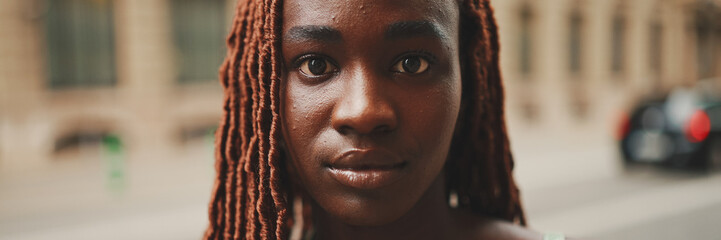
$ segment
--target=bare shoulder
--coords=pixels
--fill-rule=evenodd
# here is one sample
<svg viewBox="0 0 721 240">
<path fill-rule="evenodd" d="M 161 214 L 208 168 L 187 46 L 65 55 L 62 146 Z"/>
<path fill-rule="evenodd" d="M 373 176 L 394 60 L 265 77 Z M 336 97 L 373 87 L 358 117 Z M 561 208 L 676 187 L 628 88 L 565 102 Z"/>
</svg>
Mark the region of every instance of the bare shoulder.
<svg viewBox="0 0 721 240">
<path fill-rule="evenodd" d="M 474 215 L 464 211 L 454 211 L 457 220 L 456 225 L 459 227 L 460 239 L 480 240 L 484 239 L 505 240 L 544 240 L 544 234 L 523 226 L 504 220 Z M 578 238 L 570 238 L 566 236 L 564 240 L 582 240 Z"/>
<path fill-rule="evenodd" d="M 542 234 L 525 227 L 503 220 L 493 219 L 481 219 L 474 230 L 476 239 L 487 239 L 520 240 L 539 240 L 543 238 Z"/>
<path fill-rule="evenodd" d="M 470 239 L 491 239 L 514 240 L 545 240 L 544 234 L 538 232 L 528 228 L 507 221 L 494 219 L 485 219 L 486 223 L 479 224 L 475 237 Z M 579 240 L 581 239 L 565 237 L 564 240 Z"/>
<path fill-rule="evenodd" d="M 476 216 L 466 213 L 460 213 L 459 222 L 458 224 L 463 228 L 464 235 L 463 239 L 487 239 L 510 240 L 539 240 L 543 239 L 542 234 L 525 227 L 503 220 Z"/>
</svg>

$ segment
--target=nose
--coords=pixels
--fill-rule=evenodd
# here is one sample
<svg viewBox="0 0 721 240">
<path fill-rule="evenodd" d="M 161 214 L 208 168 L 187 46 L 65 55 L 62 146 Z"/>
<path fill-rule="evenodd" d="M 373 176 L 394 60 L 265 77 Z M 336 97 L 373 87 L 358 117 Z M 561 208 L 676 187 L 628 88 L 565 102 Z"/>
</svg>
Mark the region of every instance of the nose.
<svg viewBox="0 0 721 240">
<path fill-rule="evenodd" d="M 376 77 L 367 71 L 360 71 L 345 82 L 343 93 L 336 104 L 331 119 L 332 128 L 344 135 L 353 134 L 364 135 L 390 132 L 396 129 L 398 122 L 397 116 L 389 97 L 383 90 L 384 80 Z"/>
</svg>

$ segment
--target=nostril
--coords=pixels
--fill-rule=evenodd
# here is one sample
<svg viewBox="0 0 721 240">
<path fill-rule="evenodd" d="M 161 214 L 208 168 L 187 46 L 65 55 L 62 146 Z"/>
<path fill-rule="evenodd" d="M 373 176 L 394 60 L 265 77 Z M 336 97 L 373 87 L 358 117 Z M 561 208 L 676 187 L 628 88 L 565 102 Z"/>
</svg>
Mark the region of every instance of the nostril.
<svg viewBox="0 0 721 240">
<path fill-rule="evenodd" d="M 364 130 L 362 129 L 357 129 L 349 125 L 344 125 L 337 128 L 337 130 L 341 135 L 356 134 L 367 134 L 388 133 L 394 130 L 392 127 L 384 124 L 371 129 Z"/>
<path fill-rule="evenodd" d="M 382 125 L 377 127 L 373 130 L 373 132 L 380 133 L 386 133 L 391 131 L 391 130 L 390 126 L 386 125 Z"/>
<path fill-rule="evenodd" d="M 349 126 L 345 125 L 340 127 L 339 127 L 337 131 L 342 135 L 346 135 L 350 133 L 352 130 L 353 129 Z"/>
</svg>

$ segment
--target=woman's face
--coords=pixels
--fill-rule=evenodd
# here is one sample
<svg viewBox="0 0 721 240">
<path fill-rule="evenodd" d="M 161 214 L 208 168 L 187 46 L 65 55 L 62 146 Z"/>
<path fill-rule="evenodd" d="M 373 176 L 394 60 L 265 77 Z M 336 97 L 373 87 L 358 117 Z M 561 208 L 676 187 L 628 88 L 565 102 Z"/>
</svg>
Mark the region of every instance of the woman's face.
<svg viewBox="0 0 721 240">
<path fill-rule="evenodd" d="M 459 14 L 455 1 L 419 0 L 286 0 L 283 7 L 282 52 L 284 64 L 282 95 L 283 134 L 290 155 L 291 171 L 313 200 L 329 215 L 349 224 L 369 226 L 386 224 L 398 219 L 410 210 L 439 177 L 447 157 L 461 102 L 461 84 L 458 42 Z"/>
</svg>

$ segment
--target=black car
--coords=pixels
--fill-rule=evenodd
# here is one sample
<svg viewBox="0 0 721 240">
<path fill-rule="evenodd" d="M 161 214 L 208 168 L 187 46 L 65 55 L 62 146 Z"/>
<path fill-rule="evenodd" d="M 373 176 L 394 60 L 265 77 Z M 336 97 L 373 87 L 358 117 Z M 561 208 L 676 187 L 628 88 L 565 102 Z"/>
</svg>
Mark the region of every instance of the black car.
<svg viewBox="0 0 721 240">
<path fill-rule="evenodd" d="M 624 116 L 619 128 L 620 149 L 626 163 L 654 163 L 677 167 L 709 169 L 721 169 L 721 99 L 709 84 L 700 84 L 696 87 L 676 89 L 663 99 L 642 101 L 630 114 Z"/>
</svg>

